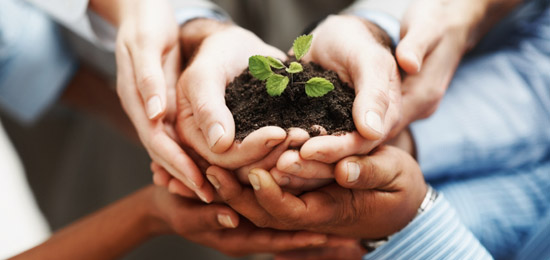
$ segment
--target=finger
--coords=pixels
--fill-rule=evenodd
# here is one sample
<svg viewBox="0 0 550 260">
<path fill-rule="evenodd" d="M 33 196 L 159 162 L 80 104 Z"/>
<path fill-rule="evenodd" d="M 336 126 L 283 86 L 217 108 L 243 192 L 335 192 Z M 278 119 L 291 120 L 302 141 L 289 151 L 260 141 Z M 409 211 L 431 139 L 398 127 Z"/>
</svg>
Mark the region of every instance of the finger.
<svg viewBox="0 0 550 260">
<path fill-rule="evenodd" d="M 188 198 L 199 199 L 199 198 L 194 191 L 190 189 L 184 184 L 179 180 L 174 178 L 170 178 L 168 181 L 167 186 L 166 186 L 169 192 L 173 194 L 176 194 L 180 196 Z"/>
<path fill-rule="evenodd" d="M 278 221 L 277 229 L 308 229 L 308 227 L 317 226 L 323 221 L 327 219 L 327 214 L 333 213 L 328 210 L 323 212 L 319 209 L 326 209 L 331 203 L 326 194 L 322 193 L 317 193 L 318 196 L 311 196 L 307 197 L 308 203 L 300 198 L 282 190 L 274 181 L 270 173 L 262 169 L 257 168 L 252 170 L 249 175 L 249 180 L 253 187 L 258 203 L 272 216 Z"/>
<path fill-rule="evenodd" d="M 249 188 L 242 187 L 231 173 L 217 166 L 212 166 L 207 169 L 207 178 L 214 187 L 215 187 L 218 194 L 225 203 L 259 227 L 265 227 L 271 224 L 271 217 L 257 202 L 253 191 Z"/>
<path fill-rule="evenodd" d="M 339 260 L 337 259 L 346 260 L 361 259 L 366 252 L 358 245 L 354 247 L 326 247 L 312 248 L 300 249 L 287 252 L 283 252 L 276 255 L 274 259 L 277 260 Z"/>
<path fill-rule="evenodd" d="M 305 143 L 300 150 L 300 157 L 306 160 L 314 160 L 326 163 L 333 163 L 353 154 L 365 154 L 369 152 L 374 148 L 380 144 L 382 140 L 371 141 L 364 139 L 357 131 L 339 136 L 320 136 L 312 138 Z"/>
<path fill-rule="evenodd" d="M 294 176 L 306 179 L 323 178 L 333 178 L 333 165 L 324 163 L 318 161 L 310 160 L 306 160 L 301 157 L 299 151 L 293 150 L 289 150 L 282 154 L 277 162 L 277 170 L 281 171 Z"/>
<path fill-rule="evenodd" d="M 255 168 L 270 169 L 274 167 L 282 154 L 290 148 L 300 147 L 309 138 L 309 134 L 305 130 L 298 128 L 290 128 L 288 131 L 287 137 L 284 142 L 280 144 L 272 151 L 265 157 L 259 161 L 246 166 L 241 167 L 235 171 L 241 183 L 248 183 L 248 174 L 251 169 Z"/>
<path fill-rule="evenodd" d="M 205 185 L 204 177 L 198 168 L 192 160 L 173 140 L 163 133 L 158 133 L 153 137 L 151 149 L 156 156 L 154 157 L 165 156 L 170 156 L 165 162 L 167 166 L 163 166 L 170 171 L 174 177 L 184 183 L 188 187 L 197 193 L 198 196 L 205 202 L 210 203 L 214 198 L 214 192 L 211 186 L 207 184 Z"/>
<path fill-rule="evenodd" d="M 441 34 L 436 30 L 426 30 L 425 27 L 420 24 L 416 24 L 408 27 L 408 28 L 405 32 L 404 36 L 396 47 L 396 58 L 401 68 L 406 72 L 410 74 L 415 74 L 420 72 L 424 59 L 433 49 L 441 39 Z"/>
<path fill-rule="evenodd" d="M 285 173 L 278 170 L 274 168 L 269 171 L 275 181 L 279 186 L 283 187 L 285 191 L 294 194 L 300 194 L 307 191 L 315 190 L 328 184 L 334 182 L 333 178 L 328 179 L 326 178 L 303 178 L 290 174 Z"/>
<path fill-rule="evenodd" d="M 239 228 L 232 230 L 224 230 L 218 233 L 213 237 L 208 240 L 215 241 L 214 249 L 215 248 L 231 256 L 242 256 L 254 253 L 269 253 L 285 251 L 306 247 L 308 248 L 325 245 L 327 242 L 327 235 L 302 231 L 297 232 L 258 228 L 249 223 L 248 227 L 246 222 L 240 225 Z"/>
<path fill-rule="evenodd" d="M 428 117 L 436 110 L 445 93 L 448 86 L 460 61 L 462 55 L 460 51 L 458 41 L 454 38 L 449 40 L 446 38 L 433 50 L 426 59 L 421 73 L 414 75 L 407 76 L 403 82 L 403 86 L 404 92 L 402 97 L 403 115 L 403 120 L 397 128 L 402 129 L 415 120 Z"/>
<path fill-rule="evenodd" d="M 399 177 L 404 170 L 411 170 L 409 169 L 404 169 L 405 161 L 411 159 L 409 155 L 397 148 L 387 146 L 383 146 L 375 150 L 370 156 L 354 156 L 346 158 L 336 164 L 335 173 L 336 180 L 342 187 L 353 189 L 376 189 L 391 190 L 395 180 Z"/>
<path fill-rule="evenodd" d="M 154 48 L 150 47 L 143 48 L 136 45 L 129 45 L 128 48 L 132 61 L 133 68 L 135 72 L 135 80 L 142 100 L 145 105 L 148 118 L 151 119 L 156 119 L 163 115 L 166 109 L 166 81 L 164 75 L 162 64 L 162 52 Z"/>
<path fill-rule="evenodd" d="M 209 64 L 203 65 L 199 63 L 193 63 L 184 73 L 181 80 L 177 83 L 184 89 L 184 92 L 191 104 L 195 121 L 201 130 L 204 138 L 210 150 L 215 153 L 221 153 L 227 150 L 232 144 L 234 140 L 235 128 L 233 118 L 231 113 L 227 107 L 224 99 L 226 82 L 223 71 L 212 71 L 213 64 Z"/>
<path fill-rule="evenodd" d="M 379 140 L 383 138 L 392 126 L 392 122 L 385 122 L 386 113 L 390 104 L 390 81 L 398 76 L 395 63 L 390 53 L 387 50 L 383 49 L 379 51 L 373 49 L 374 54 L 372 53 L 354 56 L 350 65 L 350 69 L 354 85 L 356 92 L 356 96 L 353 104 L 352 111 L 354 122 L 359 133 L 365 138 L 369 140 Z M 374 59 L 379 62 L 373 62 Z"/>
<path fill-rule="evenodd" d="M 172 177 L 171 176 L 167 171 L 158 164 L 152 161 L 151 165 L 151 169 L 153 173 L 153 181 L 155 185 L 168 188 L 168 183 Z"/>
<path fill-rule="evenodd" d="M 187 233 L 192 233 L 212 231 L 226 229 L 228 228 L 231 229 L 238 227 L 239 223 L 239 217 L 236 212 L 235 212 L 228 207 L 220 204 L 213 204 L 209 205 L 199 204 L 194 204 L 190 207 L 193 214 L 189 214 L 189 209 L 185 209 L 185 216 L 178 218 L 190 223 L 195 223 L 191 229 Z"/>
</svg>

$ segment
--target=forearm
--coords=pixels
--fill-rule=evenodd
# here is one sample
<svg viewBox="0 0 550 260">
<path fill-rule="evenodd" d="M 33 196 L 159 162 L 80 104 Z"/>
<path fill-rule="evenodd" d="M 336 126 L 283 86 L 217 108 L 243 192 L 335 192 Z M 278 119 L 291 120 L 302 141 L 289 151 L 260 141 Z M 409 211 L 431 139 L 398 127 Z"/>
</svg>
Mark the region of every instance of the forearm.
<svg viewBox="0 0 550 260">
<path fill-rule="evenodd" d="M 153 217 L 149 216 L 153 187 L 147 187 L 69 226 L 59 231 L 51 237 L 48 241 L 13 258 L 14 259 L 115 259 L 120 257 L 125 253 L 142 243 L 154 235 Z"/>
</svg>

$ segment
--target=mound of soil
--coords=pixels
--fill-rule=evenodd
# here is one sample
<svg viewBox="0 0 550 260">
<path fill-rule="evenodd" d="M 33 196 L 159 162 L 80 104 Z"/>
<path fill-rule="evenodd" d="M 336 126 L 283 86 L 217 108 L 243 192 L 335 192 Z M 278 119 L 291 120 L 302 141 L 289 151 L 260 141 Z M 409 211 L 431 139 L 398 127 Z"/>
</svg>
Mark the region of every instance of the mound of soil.
<svg viewBox="0 0 550 260">
<path fill-rule="evenodd" d="M 302 64 L 304 71 L 293 75 L 293 79 L 284 69 L 273 72 L 290 77 L 291 81 L 281 96 L 275 97 L 269 96 L 266 90 L 265 81 L 261 81 L 253 77 L 247 69 L 227 86 L 225 96 L 226 103 L 233 115 L 236 128 L 236 140 L 242 140 L 251 132 L 265 126 L 278 126 L 284 129 L 295 127 L 306 129 L 311 136 L 319 135 L 320 131 L 312 126 L 319 125 L 325 128 L 328 134 L 337 134 L 354 131 L 355 127 L 352 118 L 352 106 L 355 95 L 353 89 L 339 79 L 336 72 L 324 69 L 316 63 Z M 307 96 L 305 92 L 305 84 L 311 77 L 322 77 L 330 81 L 335 86 L 334 90 L 323 96 L 314 98 Z"/>
</svg>

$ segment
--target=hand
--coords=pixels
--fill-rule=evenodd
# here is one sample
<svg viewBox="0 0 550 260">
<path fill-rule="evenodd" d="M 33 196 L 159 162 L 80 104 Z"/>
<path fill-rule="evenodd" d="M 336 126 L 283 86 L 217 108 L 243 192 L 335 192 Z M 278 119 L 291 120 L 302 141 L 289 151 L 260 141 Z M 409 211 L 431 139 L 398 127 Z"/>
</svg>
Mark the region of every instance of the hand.
<svg viewBox="0 0 550 260">
<path fill-rule="evenodd" d="M 422 174 L 417 163 L 406 153 L 396 148 L 384 146 L 374 151 L 370 156 L 357 157 L 353 156 L 340 161 L 335 168 L 334 175 L 338 183 L 298 196 L 282 191 L 267 171 L 260 169 L 250 171 L 249 178 L 254 189 L 242 187 L 230 173 L 218 167 L 212 166 L 207 171 L 209 181 L 216 178 L 218 194 L 229 206 L 258 226 L 286 230 L 306 230 L 349 237 L 374 239 L 388 236 L 402 229 L 414 218 L 427 190 Z"/>
<path fill-rule="evenodd" d="M 266 44 L 252 33 L 236 26 L 206 19 L 198 19 L 187 24 L 182 28 L 183 48 L 186 56 L 193 57 L 178 82 L 178 132 L 181 140 L 190 146 L 209 162 L 230 169 L 235 169 L 259 160 L 269 153 L 274 147 L 285 140 L 286 133 L 282 128 L 270 126 L 262 128 L 250 134 L 240 143 L 233 142 L 235 130 L 233 118 L 231 113 L 225 104 L 225 87 L 248 66 L 248 57 L 256 54 L 273 56 L 284 60 L 286 56 L 282 52 Z"/>
<path fill-rule="evenodd" d="M 342 80 L 354 88 L 356 95 L 352 110 L 354 122 L 358 131 L 340 136 L 317 136 L 306 142 L 300 150 L 300 156 L 304 159 L 331 163 L 353 154 L 366 154 L 383 141 L 400 118 L 400 78 L 397 70 L 397 66 L 389 48 L 389 38 L 382 30 L 373 24 L 356 17 L 339 15 L 330 16 L 313 31 L 313 41 L 310 52 L 304 57 L 304 61 L 312 61 L 318 63 L 325 68 L 335 71 Z M 286 162 L 288 166 L 293 162 Z"/>
<path fill-rule="evenodd" d="M 153 223 L 151 229 L 154 234 L 175 233 L 189 240 L 215 249 L 232 256 L 241 256 L 254 253 L 272 253 L 311 247 L 342 247 L 353 242 L 348 239 L 302 231 L 279 231 L 268 229 L 257 228 L 247 221 L 239 222 L 239 217 L 235 212 L 226 206 L 219 204 L 206 205 L 193 199 L 188 199 L 178 196 L 170 195 L 165 189 L 157 187 L 150 187 L 152 200 L 151 214 L 153 218 Z"/>
<path fill-rule="evenodd" d="M 516 0 L 499 1 L 495 0 L 467 0 L 463 1 L 425 0 L 417 0 L 410 5 L 403 18 L 401 25 L 401 40 L 396 50 L 396 57 L 399 64 L 409 75 L 403 80 L 403 119 L 395 129 L 393 133 L 398 133 L 412 122 L 418 119 L 429 117 L 437 108 L 464 53 L 473 47 L 488 30 L 522 1 Z"/>
<path fill-rule="evenodd" d="M 284 252 L 276 254 L 274 259 L 277 260 L 330 260 L 341 259 L 350 260 L 355 259 L 359 260 L 364 258 L 362 257 L 368 252 L 357 243 L 347 245 L 338 247 L 326 247 L 312 248 L 293 250 L 288 252 Z"/>
<path fill-rule="evenodd" d="M 270 153 L 260 160 L 248 165 L 239 168 L 235 170 L 236 175 L 241 183 L 248 184 L 248 174 L 251 169 L 258 168 L 262 168 L 269 169 L 274 168 L 280 156 L 287 150 L 299 147 L 306 141 L 309 139 L 309 135 L 305 130 L 297 128 L 290 128 L 287 137 L 284 142 L 276 146 Z M 196 198 L 194 192 L 188 188 L 180 181 L 174 178 L 161 166 L 154 162 L 151 162 L 151 169 L 153 173 L 153 181 L 155 185 L 167 188 L 171 193 L 180 195 L 189 198 Z M 206 162 L 207 165 L 202 165 L 202 167 L 206 166 L 205 170 L 209 166 Z M 332 177 L 329 181 L 333 181 Z M 199 161 L 197 158 L 195 161 Z"/>
<path fill-rule="evenodd" d="M 173 10 L 166 1 L 112 1 L 94 0 L 90 3 L 92 8 L 118 26 L 118 31 L 116 47 L 117 73 L 117 91 L 123 107 L 136 128 L 140 138 L 152 159 L 167 169 L 173 175 L 199 194 L 204 201 L 211 201 L 213 193 L 209 185 L 203 186 L 204 180 L 200 171 L 190 158 L 179 145 L 174 127 L 176 112 L 175 86 L 180 67 L 180 50 L 178 40 L 178 29 L 173 14 Z"/>
</svg>

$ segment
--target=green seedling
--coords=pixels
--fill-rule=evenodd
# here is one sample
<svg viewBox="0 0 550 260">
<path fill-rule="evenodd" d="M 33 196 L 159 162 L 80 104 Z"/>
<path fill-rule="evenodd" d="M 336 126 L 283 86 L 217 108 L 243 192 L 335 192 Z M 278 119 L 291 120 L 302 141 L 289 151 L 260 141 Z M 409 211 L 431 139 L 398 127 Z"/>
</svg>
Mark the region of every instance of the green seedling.
<svg viewBox="0 0 550 260">
<path fill-rule="evenodd" d="M 293 79 L 293 75 L 303 71 L 302 65 L 298 62 L 291 62 L 287 68 L 279 59 L 267 56 L 256 55 L 249 58 L 249 69 L 251 74 L 256 78 L 263 81 L 266 80 L 266 85 L 267 93 L 271 96 L 280 96 L 285 90 L 289 83 L 294 84 Z M 334 86 L 331 82 L 324 78 L 318 77 L 314 77 L 305 82 L 305 93 L 310 97 L 319 97 L 323 96 L 334 89 Z M 301 35 L 293 42 L 293 49 L 296 60 L 298 61 L 306 55 L 311 46 L 313 35 Z M 273 72 L 271 68 L 278 69 L 283 69 L 290 74 L 291 78 Z"/>
</svg>

